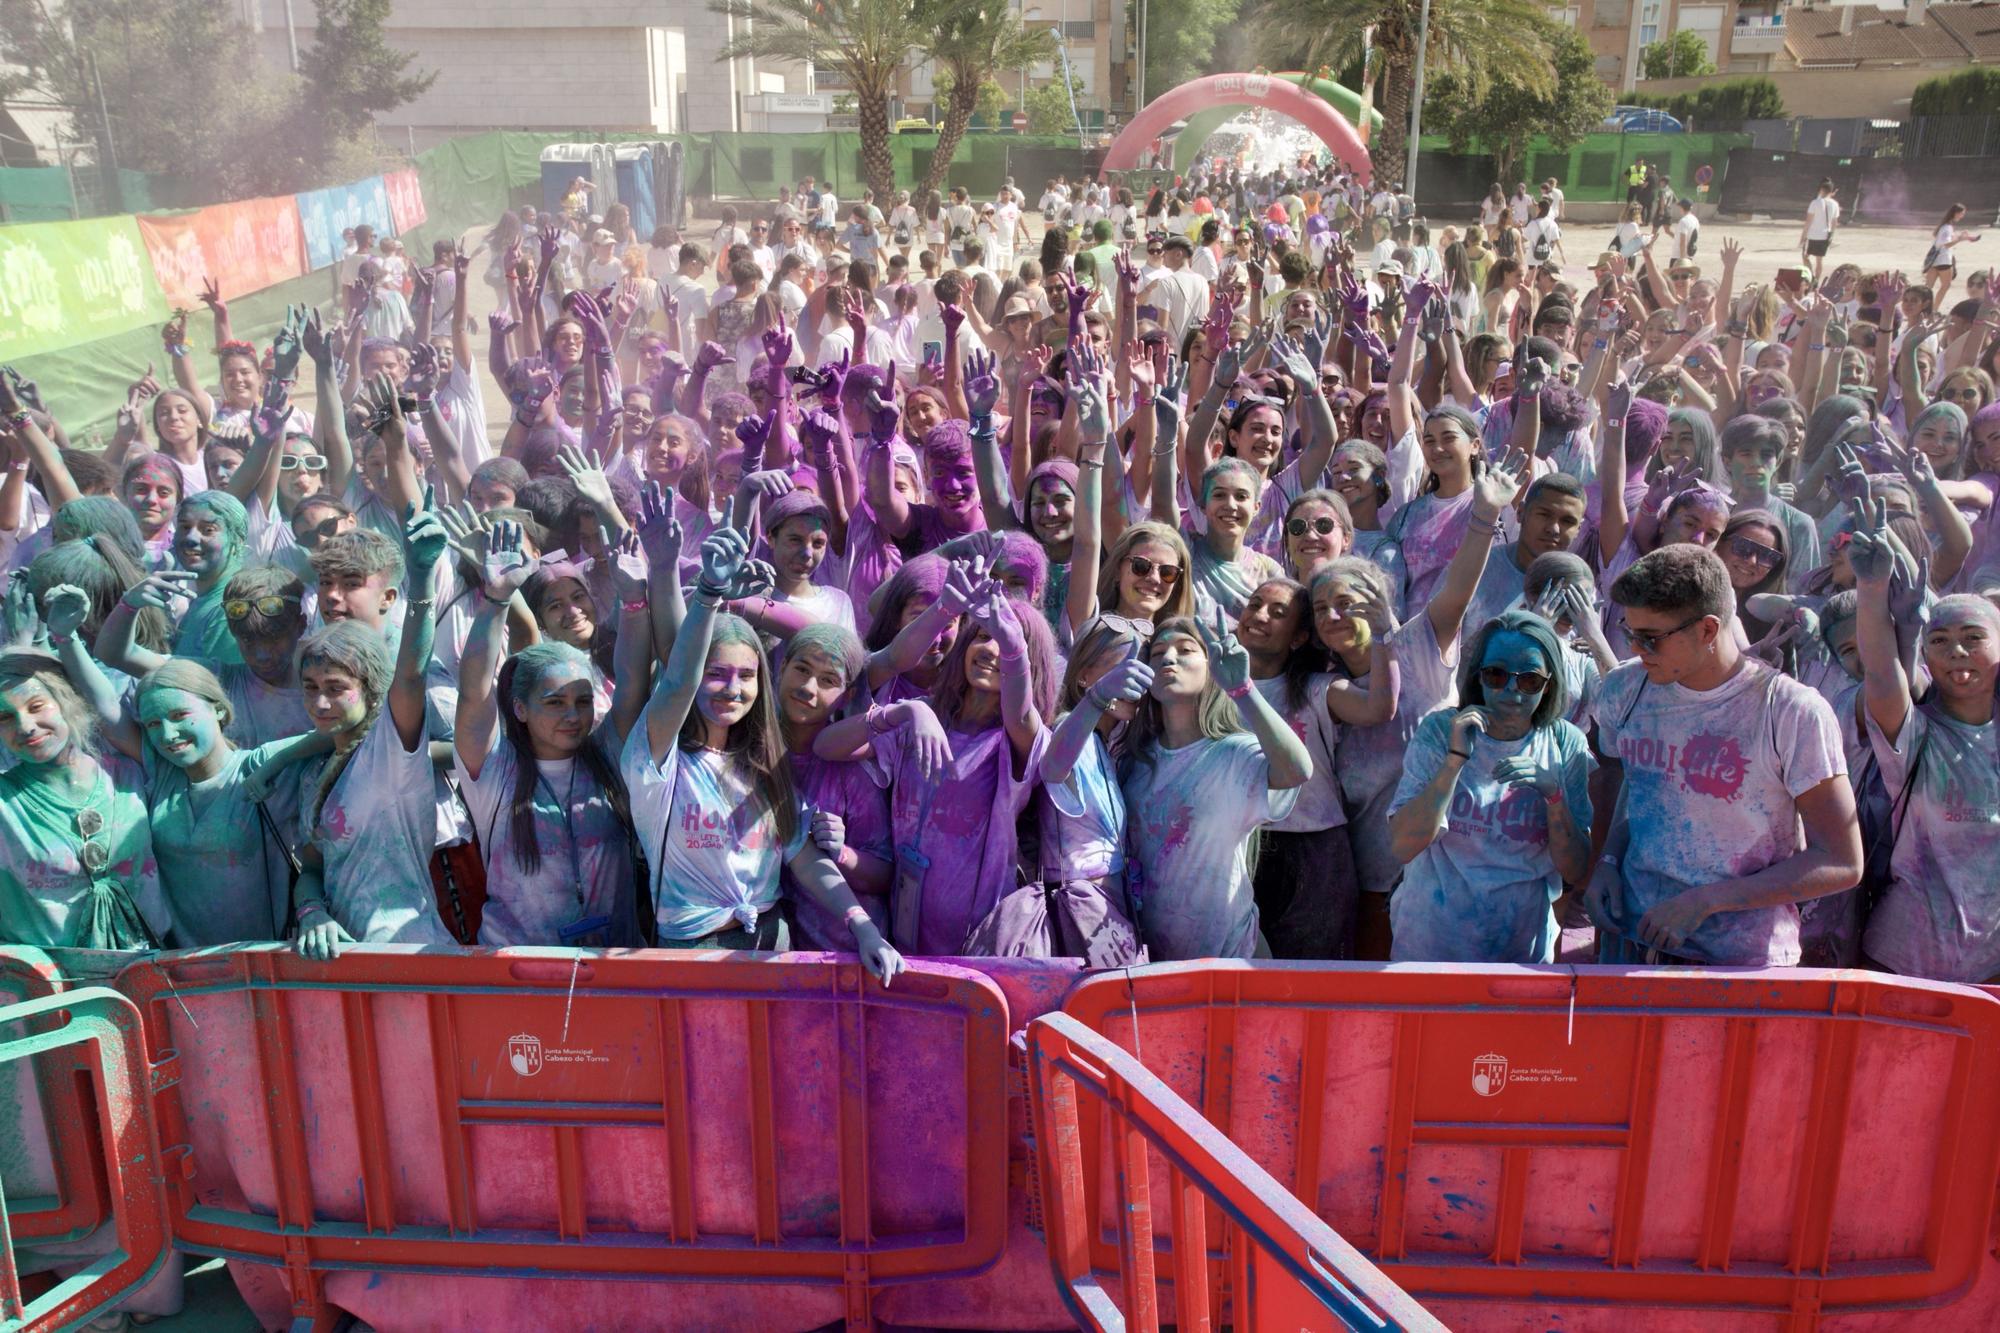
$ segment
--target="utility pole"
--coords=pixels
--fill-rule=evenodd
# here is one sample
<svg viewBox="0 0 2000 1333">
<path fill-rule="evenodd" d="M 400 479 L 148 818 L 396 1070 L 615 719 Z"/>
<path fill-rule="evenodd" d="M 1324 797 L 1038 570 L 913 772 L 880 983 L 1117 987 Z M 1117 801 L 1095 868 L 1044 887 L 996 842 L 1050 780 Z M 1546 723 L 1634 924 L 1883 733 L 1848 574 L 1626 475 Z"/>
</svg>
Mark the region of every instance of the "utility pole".
<svg viewBox="0 0 2000 1333">
<path fill-rule="evenodd" d="M 1418 40 L 1414 66 L 1414 83 L 1403 185 L 1404 191 L 1414 199 L 1417 192 L 1417 175 L 1425 79 L 1425 63 L 1427 48 L 1430 0 L 1422 0 Z"/>
</svg>

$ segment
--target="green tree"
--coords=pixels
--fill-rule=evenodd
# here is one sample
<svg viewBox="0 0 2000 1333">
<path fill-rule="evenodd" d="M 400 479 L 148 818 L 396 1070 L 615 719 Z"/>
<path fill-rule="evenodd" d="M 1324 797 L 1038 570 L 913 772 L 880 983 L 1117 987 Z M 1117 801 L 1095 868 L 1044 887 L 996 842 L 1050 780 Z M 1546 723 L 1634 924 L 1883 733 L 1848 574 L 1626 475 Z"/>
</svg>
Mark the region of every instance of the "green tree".
<svg viewBox="0 0 2000 1333">
<path fill-rule="evenodd" d="M 1972 67 L 1947 75 L 1925 80 L 1915 87 L 1911 100 L 1912 116 L 1971 115 L 1990 114 L 2000 109 L 2000 71 L 1989 67 Z"/>
<path fill-rule="evenodd" d="M 941 89 L 943 110 L 936 150 L 919 190 L 939 188 L 979 101 L 982 87 L 1001 71 L 1057 58 L 1057 41 L 1051 28 L 1024 28 L 1018 11 L 1009 8 L 1007 0 L 957 0 L 936 9 L 937 27 L 923 47 L 938 67 L 938 75 L 947 81 L 948 94 Z"/>
<path fill-rule="evenodd" d="M 1710 84 L 1694 90 L 1669 94 L 1652 94 L 1636 91 L 1622 95 L 1628 104 L 1665 110 L 1691 128 L 1706 131 L 1735 131 L 1748 119 L 1785 119 L 1786 111 L 1782 94 L 1773 79 L 1761 75 Z"/>
<path fill-rule="evenodd" d="M 709 9 L 737 20 L 738 35 L 725 45 L 718 59 L 756 58 L 806 63 L 840 72 L 855 98 L 864 175 L 879 199 L 891 199 L 895 187 L 893 158 L 889 144 L 889 99 L 900 66 L 929 40 L 937 28 L 928 2 L 913 5 L 909 0 L 710 0 Z"/>
<path fill-rule="evenodd" d="M 1701 76 L 1716 73 L 1718 69 L 1710 57 L 1707 44 L 1699 34 L 1690 30 L 1679 30 L 1669 36 L 1644 47 L 1641 52 L 1642 76 L 1646 79 Z"/>
<path fill-rule="evenodd" d="M 314 0 L 317 22 L 313 43 L 300 53 L 300 71 L 306 86 L 296 112 L 298 140 L 322 162 L 339 165 L 343 169 L 364 167 L 373 155 L 368 139 L 377 115 L 405 105 L 429 89 L 437 77 L 434 72 L 411 71 L 414 55 L 389 46 L 382 27 L 391 10 L 391 0 Z"/>
<path fill-rule="evenodd" d="M 975 114 L 987 128 L 1005 128 L 1012 104 L 1007 86 L 997 77 L 991 77 L 981 83 L 975 104 Z M 948 70 L 938 69 L 933 78 L 935 117 L 941 110 L 950 96 L 954 85 Z"/>
<path fill-rule="evenodd" d="M 1384 184 L 1400 179 L 1405 168 L 1410 107 L 1414 91 L 1414 70 L 1422 0 L 1300 0 L 1266 9 L 1258 21 L 1258 50 L 1287 49 L 1296 54 L 1301 31 L 1312 35 L 1297 67 L 1311 69 L 1323 63 L 1338 69 L 1359 55 L 1364 30 L 1374 30 L 1370 76 L 1382 79 L 1375 105 L 1383 118 L 1382 130 L 1370 145 L 1374 178 Z M 1453 74 L 1463 78 L 1472 97 L 1483 97 L 1495 76 L 1504 70 L 1529 91 L 1546 95 L 1553 91 L 1554 75 L 1545 36 L 1544 7 L 1535 0 L 1431 0 L 1426 62 L 1427 80 Z"/>
<path fill-rule="evenodd" d="M 73 0 L 54 14 L 35 0 L 0 1 L 0 65 L 16 66 L 15 86 L 27 86 L 69 109 L 68 139 L 95 144 L 97 161 L 170 177 L 192 203 L 291 191 L 321 181 L 298 178 L 303 155 L 285 141 L 284 129 L 298 81 L 263 64 L 248 28 L 230 18 L 231 8 L 208 0 Z M 228 71 L 227 76 L 190 82 L 192 71 Z M 102 87 L 105 115 L 99 113 L 98 87 Z"/>
<path fill-rule="evenodd" d="M 1616 102 L 1611 90 L 1594 76 L 1594 53 L 1579 33 L 1544 18 L 1556 80 L 1553 90 L 1544 92 L 1526 88 L 1507 72 L 1497 73 L 1482 96 L 1475 96 L 1466 80 L 1458 74 L 1445 74 L 1427 88 L 1423 122 L 1426 129 L 1448 136 L 1454 152 L 1464 153 L 1475 143 L 1495 158 L 1496 179 L 1515 180 L 1530 143 L 1539 134 L 1555 149 L 1568 149 L 1599 126 Z"/>
<path fill-rule="evenodd" d="M 1067 92 L 1060 80 L 1029 89 L 1024 100 L 1023 108 L 1028 116 L 1030 133 L 1038 135 L 1056 135 L 1075 132 L 1076 119 L 1073 113 L 1072 96 L 1080 97 L 1083 93 L 1082 82 L 1072 74 Z"/>
<path fill-rule="evenodd" d="M 1219 40 L 1239 17 L 1240 0 L 1147 0 L 1145 87 L 1149 101 L 1193 78 L 1216 72 Z"/>
</svg>

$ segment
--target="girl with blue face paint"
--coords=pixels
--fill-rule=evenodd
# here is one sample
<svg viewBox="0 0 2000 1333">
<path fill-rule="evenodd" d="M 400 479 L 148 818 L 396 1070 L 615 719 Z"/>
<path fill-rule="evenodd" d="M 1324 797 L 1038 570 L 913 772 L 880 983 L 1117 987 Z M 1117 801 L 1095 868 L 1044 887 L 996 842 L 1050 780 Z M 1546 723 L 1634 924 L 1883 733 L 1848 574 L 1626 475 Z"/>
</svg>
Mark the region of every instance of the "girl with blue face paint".
<svg viewBox="0 0 2000 1333">
<path fill-rule="evenodd" d="M 1393 850 L 1406 869 L 1390 904 L 1394 961 L 1552 962 L 1560 928 L 1553 907 L 1566 883 L 1581 883 L 1590 868 L 1590 805 L 1587 784 L 1592 765 L 1583 734 L 1563 717 L 1568 702 L 1559 664 L 1563 649 L 1547 622 L 1527 611 L 1510 611 L 1489 622 L 1467 647 L 1458 710 L 1438 709 L 1423 720 L 1407 751 L 1404 773 L 1388 815 Z"/>
<path fill-rule="evenodd" d="M 169 659 L 143 677 L 129 696 L 123 697 L 74 635 L 88 608 L 82 589 L 59 585 L 46 595 L 45 612 L 52 640 L 60 644 L 69 677 L 95 713 L 100 735 L 109 748 L 140 764 L 152 850 L 174 925 L 170 943 L 178 948 L 283 938 L 290 914 L 290 870 L 273 821 L 260 816 L 253 776 L 279 755 L 291 756 L 326 747 L 311 737 L 278 742 L 253 750 L 239 749 L 224 734 L 233 717 L 226 689 L 206 667 L 186 659 Z"/>
</svg>

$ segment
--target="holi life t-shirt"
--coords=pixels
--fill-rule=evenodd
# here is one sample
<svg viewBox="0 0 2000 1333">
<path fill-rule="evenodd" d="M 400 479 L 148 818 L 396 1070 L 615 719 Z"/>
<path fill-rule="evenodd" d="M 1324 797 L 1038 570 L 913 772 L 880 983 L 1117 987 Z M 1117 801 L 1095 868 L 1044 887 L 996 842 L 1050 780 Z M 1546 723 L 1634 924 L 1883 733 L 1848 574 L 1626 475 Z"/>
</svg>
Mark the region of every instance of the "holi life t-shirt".
<svg viewBox="0 0 2000 1333">
<path fill-rule="evenodd" d="M 1044 783 L 1038 808 L 1042 880 L 1066 882 L 1080 880 L 1100 881 L 1123 872 L 1126 864 L 1124 841 L 1127 813 L 1112 760 L 1101 734 L 1093 732 L 1063 783 Z"/>
<path fill-rule="evenodd" d="M 889 778 L 896 867 L 891 903 L 892 941 L 904 952 L 933 956 L 963 954 L 971 932 L 1019 882 L 1017 821 L 1036 791 L 1036 776 L 1050 736 L 1044 728 L 1027 756 L 1017 760 L 1004 727 L 996 725 L 975 731 L 946 728 L 952 757 L 938 776 L 927 781 L 919 772 L 907 725 L 873 737 L 874 758 Z"/>
<path fill-rule="evenodd" d="M 645 724 L 635 725 L 624 749 L 621 767 L 628 790 L 634 825 L 649 842 L 647 849 L 660 940 L 690 941 L 725 930 L 754 930 L 759 915 L 778 904 L 780 865 L 803 849 L 810 823 L 802 804 L 796 812 L 792 839 L 780 844 L 776 813 L 755 793 L 747 765 L 737 757 L 707 749 L 687 750 L 676 740 L 657 763 L 653 758 Z"/>
<path fill-rule="evenodd" d="M 1566 811 L 1557 817 L 1575 818 L 1586 832 L 1591 819 L 1587 777 L 1594 766 L 1582 731 L 1560 719 L 1509 742 L 1476 733 L 1447 808 L 1442 832 L 1408 864 L 1390 906 L 1394 938 L 1392 961 L 1532 963 L 1552 962 L 1559 928 L 1551 907 L 1562 891 L 1562 880 L 1549 851 L 1551 813 L 1543 796 L 1526 782 L 1504 782 L 1495 775 L 1499 764 L 1519 756 L 1562 772 Z M 1408 748 L 1404 771 L 1390 806 L 1391 815 L 1425 791 L 1446 761 L 1455 709 L 1437 709 L 1422 721 Z"/>
<path fill-rule="evenodd" d="M 454 946 L 456 942 L 438 915 L 428 867 L 438 834 L 436 779 L 426 738 L 420 737 L 414 749 L 405 747 L 386 704 L 322 804 L 316 823 L 307 831 L 324 858 L 327 904 L 335 920 L 358 942 Z M 323 764 L 301 775 L 302 817 L 311 818 L 312 793 Z"/>
<path fill-rule="evenodd" d="M 789 753 L 796 787 L 808 813 L 836 814 L 844 822 L 846 847 L 893 864 L 894 854 L 886 779 L 873 757 L 853 762 L 825 762 L 808 750 Z M 781 887 L 791 902 L 796 932 L 793 947 L 852 953 L 856 945 L 851 930 L 840 916 L 829 914 L 802 889 L 788 865 L 781 874 Z M 850 882 L 848 888 L 886 938 L 890 930 L 887 895 L 863 891 Z"/>
<path fill-rule="evenodd" d="M 175 924 L 174 943 L 180 947 L 203 947 L 284 938 L 291 912 L 289 868 L 282 849 L 267 831 L 244 785 L 244 775 L 268 759 L 269 750 L 229 749 L 220 772 L 205 781 L 191 782 L 185 772 L 158 755 L 148 744 L 143 757 L 153 847 Z"/>
<path fill-rule="evenodd" d="M 1440 646 L 1428 615 L 1420 612 L 1390 635 L 1391 651 L 1399 669 L 1400 684 L 1396 714 L 1387 722 L 1372 726 L 1343 728 L 1335 759 L 1359 884 L 1364 892 L 1390 893 L 1403 869 L 1391 849 L 1386 816 L 1403 772 L 1405 751 L 1421 721 L 1431 710 L 1452 704 L 1458 695 L 1454 674 L 1460 653 L 1456 638 Z"/>
<path fill-rule="evenodd" d="M 1622 762 L 1629 841 L 1622 863 L 1625 937 L 1636 942 L 1639 923 L 1652 907 L 1687 890 L 1760 871 L 1794 855 L 1804 844 L 1795 800 L 1830 778 L 1846 776 L 1846 764 L 1837 721 L 1825 700 L 1809 688 L 1748 659 L 1725 684 L 1706 692 L 1648 682 L 1641 663 L 1625 663 L 1606 676 L 1596 710 L 1599 755 Z M 1675 952 L 1689 959 L 1723 965 L 1795 965 L 1800 955 L 1798 908 L 1786 904 L 1712 914 Z"/>
<path fill-rule="evenodd" d="M 1143 940 L 1155 961 L 1219 957 L 1250 958 L 1262 952 L 1256 904 L 1246 857 L 1249 837 L 1260 827 L 1286 818 L 1297 802 L 1296 790 L 1271 790 L 1267 757 L 1255 736 L 1240 731 L 1217 739 L 1202 739 L 1178 748 L 1159 747 L 1149 762 L 1134 761 L 1124 773 L 1123 788 L 1128 815 L 1128 883 Z"/>
<path fill-rule="evenodd" d="M 42 766 L 21 764 L 0 776 L 0 937 L 8 943 L 41 947 L 75 946 L 88 926 L 93 876 L 80 862 L 83 839 L 76 829 L 76 818 L 84 808 L 97 809 L 104 819 L 104 832 L 98 835 L 110 854 L 101 878 L 121 884 L 156 937 L 167 941 L 174 925 L 151 840 L 150 825 L 138 785 L 143 779 L 129 760 L 105 759 L 93 788 L 82 801 L 68 801 L 41 780 Z"/>
<path fill-rule="evenodd" d="M 503 740 L 492 748 L 475 780 L 455 751 L 453 770 L 478 834 L 487 873 L 487 892 L 478 941 L 483 946 L 528 945 L 586 947 L 637 947 L 641 942 L 636 914 L 630 832 L 617 815 L 605 789 L 580 760 L 536 760 L 537 774 L 532 800 L 538 867 L 531 872 L 520 862 L 513 830 L 513 805 L 522 767 L 515 746 Z"/>
<path fill-rule="evenodd" d="M 1312 762 L 1312 776 L 1297 792 L 1297 800 L 1291 813 L 1271 826 L 1277 832 L 1314 832 L 1346 824 L 1334 762 L 1341 730 L 1328 707 L 1328 694 L 1336 678 L 1332 673 L 1319 673 L 1310 677 L 1298 709 L 1290 707 L 1285 676 L 1253 680 L 1252 684 L 1306 746 Z"/>
<path fill-rule="evenodd" d="M 1863 943 L 1866 954 L 1899 974 L 1965 984 L 1982 984 L 2000 973 L 2000 888 L 1994 872 L 1994 850 L 2000 846 L 2000 759 L 1994 722 L 1974 726 L 1922 708 L 1912 708 L 1895 743 L 1890 742 L 1870 716 L 1866 730 L 1891 801 L 1900 804 L 1900 823 L 1891 854 L 1891 883 L 1869 918 Z"/>
</svg>

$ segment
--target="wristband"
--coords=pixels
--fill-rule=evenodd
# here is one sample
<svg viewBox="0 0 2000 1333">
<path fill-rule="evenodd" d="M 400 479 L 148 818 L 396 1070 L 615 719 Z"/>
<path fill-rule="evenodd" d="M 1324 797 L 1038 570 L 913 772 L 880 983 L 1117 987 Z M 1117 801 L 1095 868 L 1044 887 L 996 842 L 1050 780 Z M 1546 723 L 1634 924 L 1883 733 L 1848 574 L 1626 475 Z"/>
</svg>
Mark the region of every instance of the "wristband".
<svg viewBox="0 0 2000 1333">
<path fill-rule="evenodd" d="M 621 601 L 621 611 L 626 614 L 634 614 L 643 613 L 649 610 L 649 600 L 644 597 L 633 600 Z"/>
<path fill-rule="evenodd" d="M 1247 681 L 1236 687 L 1225 688 L 1223 692 L 1231 699 L 1239 701 L 1252 692 L 1254 687 L 1251 682 Z"/>
<path fill-rule="evenodd" d="M 295 919 L 302 924 L 308 913 L 318 912 L 331 918 L 331 914 L 323 899 L 310 899 L 300 905 L 295 914 Z"/>
<path fill-rule="evenodd" d="M 187 343 L 168 344 L 166 348 L 169 355 L 177 360 L 187 357 L 190 353 L 191 349 Z"/>
<path fill-rule="evenodd" d="M 1560 806 L 1564 803 L 1562 790 L 1560 785 L 1555 791 L 1544 795 L 1545 803 L 1549 806 Z"/>
<path fill-rule="evenodd" d="M 1495 523 L 1491 520 L 1482 520 L 1474 516 L 1468 519 L 1467 527 L 1471 531 L 1485 533 L 1491 533 L 1495 531 Z"/>
<path fill-rule="evenodd" d="M 1593 342 L 1594 349 L 1601 351 L 1607 349 L 1609 344 L 1607 339 L 1598 339 Z"/>
<path fill-rule="evenodd" d="M 1623 428 L 1626 420 L 1622 417 L 1607 418 L 1606 425 L 1612 428 Z"/>
<path fill-rule="evenodd" d="M 1600 864 L 1611 867 L 1615 870 L 1620 868 L 1620 860 L 1615 854 L 1605 853 L 1600 856 L 1599 861 Z"/>
<path fill-rule="evenodd" d="M 1080 459 L 1076 461 L 1079 469 L 1093 469 L 1100 470 L 1104 468 L 1105 462 L 1102 458 L 1092 459 Z"/>
<path fill-rule="evenodd" d="M 488 604 L 503 607 L 511 605 L 512 597 L 498 598 L 493 597 L 482 588 L 481 595 Z"/>
<path fill-rule="evenodd" d="M 844 914 L 844 919 L 850 927 L 854 927 L 865 924 L 872 925 L 873 923 L 865 908 L 857 904 L 847 910 Z"/>
<path fill-rule="evenodd" d="M 1812 343 L 1808 345 L 1808 351 L 1825 351 L 1826 343 Z"/>
<path fill-rule="evenodd" d="M 24 430 L 32 421 L 31 412 L 24 407 L 10 414 L 5 418 L 9 432 L 16 433 Z"/>
<path fill-rule="evenodd" d="M 1462 752 L 1455 749 L 1448 748 L 1448 755 L 1469 762 L 1470 756 L 1468 752 Z"/>
</svg>

